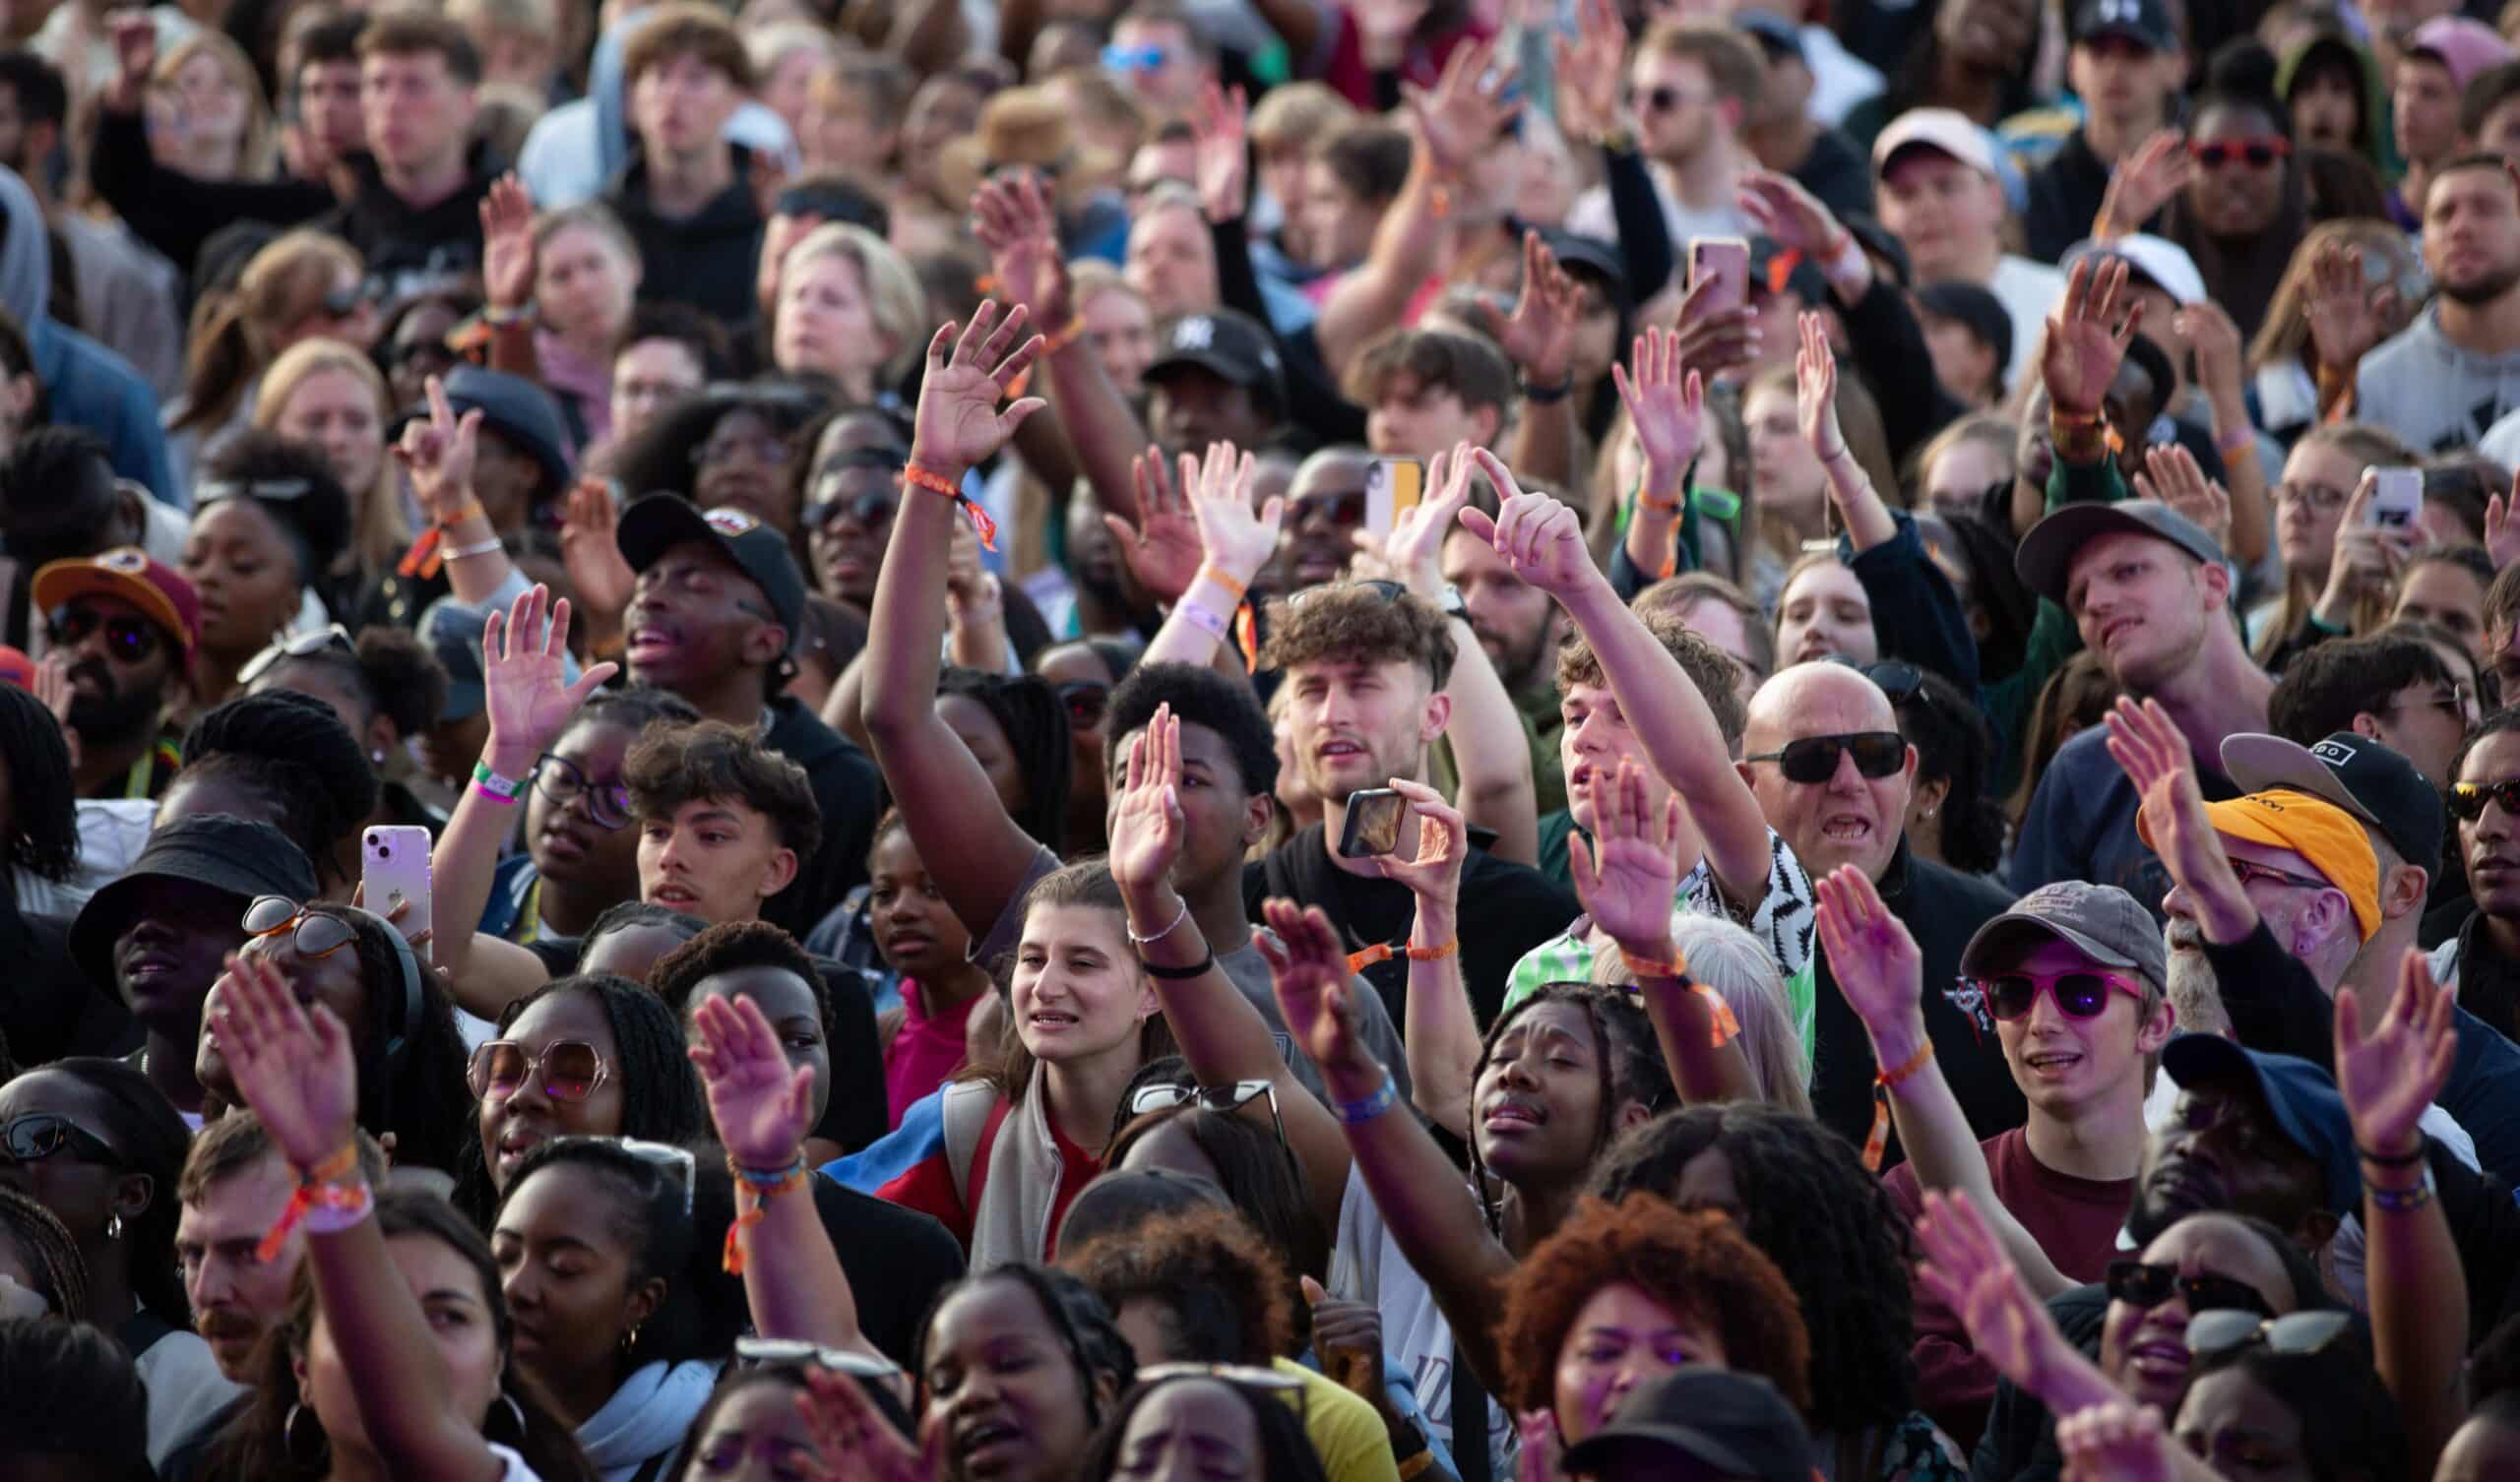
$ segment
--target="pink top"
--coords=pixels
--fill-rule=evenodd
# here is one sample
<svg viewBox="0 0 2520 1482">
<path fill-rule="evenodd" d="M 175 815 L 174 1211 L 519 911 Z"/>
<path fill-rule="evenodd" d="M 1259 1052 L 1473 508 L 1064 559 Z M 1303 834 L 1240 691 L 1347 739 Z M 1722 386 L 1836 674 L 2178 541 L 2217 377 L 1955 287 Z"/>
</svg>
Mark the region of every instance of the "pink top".
<svg viewBox="0 0 2520 1482">
<path fill-rule="evenodd" d="M 915 980 L 905 977 L 899 985 L 906 1018 L 885 1050 L 884 1063 L 890 1125 L 897 1128 L 907 1107 L 936 1089 L 966 1059 L 966 1022 L 977 997 L 946 1011 L 941 1017 L 927 1017 L 923 994 Z"/>
</svg>

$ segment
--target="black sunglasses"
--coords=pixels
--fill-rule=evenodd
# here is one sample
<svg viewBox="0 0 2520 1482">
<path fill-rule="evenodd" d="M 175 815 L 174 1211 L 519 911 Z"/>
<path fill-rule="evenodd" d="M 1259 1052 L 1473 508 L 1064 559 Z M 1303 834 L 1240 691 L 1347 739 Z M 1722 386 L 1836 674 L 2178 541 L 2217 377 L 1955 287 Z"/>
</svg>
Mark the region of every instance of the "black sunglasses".
<svg viewBox="0 0 2520 1482">
<path fill-rule="evenodd" d="M 2193 1313 L 2185 1329 L 2184 1340 L 2192 1355 L 2198 1358 L 2245 1346 L 2262 1345 L 2281 1355 L 2308 1355 L 2317 1353 L 2353 1328 L 2352 1315 L 2342 1310 L 2318 1310 L 2299 1312 L 2271 1320 L 2256 1312 L 2237 1310 L 2212 1310 Z"/>
<path fill-rule="evenodd" d="M 2110 1298 L 2146 1310 L 2161 1305 L 2174 1294 L 2183 1295 L 2191 1314 L 2220 1309 L 2243 1311 L 2265 1319 L 2273 1316 L 2268 1303 L 2254 1288 L 2234 1279 L 2210 1274 L 2184 1276 L 2174 1266 L 2149 1264 L 2129 1259 L 2110 1263 L 2105 1283 Z"/>
<path fill-rule="evenodd" d="M 1841 755 L 1852 754 L 1859 775 L 1875 780 L 1897 773 L 1905 764 L 1908 742 L 1895 730 L 1805 737 L 1792 742 L 1777 751 L 1746 757 L 1749 762 L 1777 762 L 1788 781 L 1806 784 L 1826 783 L 1837 774 Z"/>
<path fill-rule="evenodd" d="M 2244 160 L 2251 168 L 2263 169 L 2290 154 L 2290 145 L 2278 136 L 2234 143 L 2218 142 L 2192 143 L 2187 147 L 2193 159 L 2205 169 L 2216 169 L 2235 159 Z"/>
<path fill-rule="evenodd" d="M 1362 527 L 1368 512 L 1368 493 L 1362 489 L 1309 494 L 1295 503 L 1293 514 L 1296 523 L 1317 515 L 1333 526 L 1345 529 Z"/>
<path fill-rule="evenodd" d="M 63 1115 L 49 1112 L 36 1112 L 20 1116 L 0 1127 L 0 1142 L 13 1161 L 22 1163 L 38 1161 L 66 1151 L 86 1161 L 118 1166 L 122 1159 L 109 1144 Z"/>
<path fill-rule="evenodd" d="M 335 623 L 320 631 L 292 635 L 276 641 L 247 661 L 238 672 L 239 689 L 249 687 L 284 659 L 306 659 L 332 648 L 356 661 L 355 640 L 343 625 Z"/>
<path fill-rule="evenodd" d="M 162 636 L 155 624 L 139 616 L 127 614 L 108 616 L 92 607 L 73 603 L 55 609 L 47 618 L 47 641 L 51 648 L 64 650 L 78 647 L 101 627 L 105 635 L 110 657 L 125 663 L 140 663 L 152 657 L 161 645 Z"/>
<path fill-rule="evenodd" d="M 2454 782 L 2450 788 L 2447 799 L 2450 810 L 2460 819 L 2472 822 L 2481 818 L 2488 802 L 2498 803 L 2508 815 L 2520 816 L 2520 777 L 2489 783 Z"/>
<path fill-rule="evenodd" d="M 830 497 L 808 503 L 799 517 L 809 530 L 819 530 L 846 515 L 853 520 L 862 527 L 872 529 L 886 525 L 898 510 L 901 500 L 898 488 L 874 488 L 852 497 Z"/>
<path fill-rule="evenodd" d="M 1106 711 L 1110 686 L 1098 681 L 1080 679 L 1059 682 L 1053 688 L 1063 705 L 1072 730 L 1089 730 L 1102 720 Z"/>
</svg>

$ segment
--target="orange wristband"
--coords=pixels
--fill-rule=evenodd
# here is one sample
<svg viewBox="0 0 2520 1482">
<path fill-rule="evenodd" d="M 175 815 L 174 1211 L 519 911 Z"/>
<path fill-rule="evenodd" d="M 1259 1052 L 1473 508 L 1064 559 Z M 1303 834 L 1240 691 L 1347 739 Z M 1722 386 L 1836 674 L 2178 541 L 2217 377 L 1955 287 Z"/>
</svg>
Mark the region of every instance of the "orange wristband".
<svg viewBox="0 0 2520 1482">
<path fill-rule="evenodd" d="M 1210 580 L 1226 589 L 1237 605 L 1247 596 L 1247 586 L 1220 570 L 1211 563 L 1202 564 L 1197 577 Z"/>
<path fill-rule="evenodd" d="M 967 497 L 961 486 L 932 471 L 912 463 L 904 465 L 904 481 L 935 493 L 960 506 L 970 519 L 985 549 L 995 551 L 996 523 L 988 513 Z"/>
<path fill-rule="evenodd" d="M 1920 1072 L 1932 1059 L 1932 1045 L 1929 1038 L 1906 1061 L 1896 1068 L 1877 1073 L 1874 1089 L 1875 1109 L 1873 1120 L 1862 1149 L 1863 1165 L 1868 1172 L 1877 1172 L 1885 1152 L 1890 1128 L 1889 1089 Z"/>
</svg>

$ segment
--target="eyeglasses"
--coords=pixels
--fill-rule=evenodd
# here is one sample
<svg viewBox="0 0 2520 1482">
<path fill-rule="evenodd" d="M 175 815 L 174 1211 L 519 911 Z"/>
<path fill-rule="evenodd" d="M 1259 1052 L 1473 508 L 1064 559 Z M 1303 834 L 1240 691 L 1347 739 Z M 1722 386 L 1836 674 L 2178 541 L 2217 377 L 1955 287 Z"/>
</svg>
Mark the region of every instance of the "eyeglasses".
<svg viewBox="0 0 2520 1482">
<path fill-rule="evenodd" d="M 673 1144 L 626 1137 L 591 1139 L 609 1142 L 621 1150 L 654 1166 L 678 1187 L 682 1196 L 684 1218 L 689 1221 L 693 1213 L 696 1180 L 696 1157 L 691 1149 Z"/>
<path fill-rule="evenodd" d="M 1980 982 L 1989 1012 L 1999 1020 L 2015 1020 L 2029 1017 L 2041 992 L 2048 993 L 2066 1017 L 2080 1020 L 2095 1019 L 2106 1011 L 2110 991 L 2124 992 L 2141 1000 L 2142 990 L 2114 974 L 2079 969 L 2038 974 L 2024 970 L 1990 975 Z"/>
<path fill-rule="evenodd" d="M 2306 1356 L 2319 1352 L 2354 1328 L 2351 1314 L 2342 1310 L 2311 1310 L 2270 1319 L 2257 1312 L 2241 1310 L 2193 1311 L 2184 1332 L 2184 1342 L 2195 1358 L 2259 1344 L 2278 1354 Z"/>
<path fill-rule="evenodd" d="M 2340 513 L 2350 498 L 2347 491 L 2327 485 L 2294 482 L 2284 482 L 2277 485 L 2271 493 L 2278 508 L 2304 503 L 2314 512 L 2324 514 Z"/>
<path fill-rule="evenodd" d="M 1664 112 L 1685 104 L 1705 101 L 1705 94 L 1691 93 L 1670 85 L 1665 85 L 1643 90 L 1628 90 L 1629 107 L 1638 111 Z"/>
<path fill-rule="evenodd" d="M 887 1359 L 849 1350 L 827 1347 L 802 1340 L 744 1336 L 735 1340 L 734 1355 L 739 1367 L 777 1364 L 801 1366 L 812 1365 L 860 1379 L 887 1379 L 899 1376 L 905 1371 Z"/>
<path fill-rule="evenodd" d="M 301 477 L 263 479 L 214 479 L 195 485 L 195 509 L 221 501 L 248 498 L 261 501 L 291 502 L 305 497 L 314 489 L 311 480 Z"/>
<path fill-rule="evenodd" d="M 2324 891 L 2333 888 L 2330 882 L 2290 872 L 2234 856 L 2227 856 L 2227 861 L 2243 886 L 2260 881 L 2287 887 Z"/>
<path fill-rule="evenodd" d="M 1344 529 L 1359 528 L 1364 525 L 1368 510 L 1368 494 L 1363 488 L 1311 493 L 1294 503 L 1293 522 L 1299 525 L 1307 519 L 1319 517 L 1334 527 Z"/>
<path fill-rule="evenodd" d="M 1747 762 L 1777 762 L 1788 781 L 1806 784 L 1825 784 L 1837 774 L 1841 756 L 1851 754 L 1860 776 L 1872 779 L 1884 778 L 1900 771 L 1906 762 L 1907 742 L 1896 730 L 1813 736 L 1793 741 L 1777 751 L 1746 757 Z"/>
<path fill-rule="evenodd" d="M 519 1041 L 492 1040 L 476 1048 L 468 1067 L 468 1083 L 475 1098 L 509 1097 L 530 1081 L 538 1080 L 544 1095 L 557 1102 L 584 1102 L 609 1079 L 609 1066 L 592 1044 L 574 1040 L 553 1041 L 539 1056 L 532 1054 Z"/>
<path fill-rule="evenodd" d="M 108 616 L 85 604 L 65 604 L 48 615 L 46 637 L 51 648 L 66 650 L 77 647 L 101 627 L 106 638 L 109 656 L 122 663 L 144 662 L 157 652 L 162 640 L 160 631 L 153 621 L 131 614 Z"/>
<path fill-rule="evenodd" d="M 2489 783 L 2456 782 L 2451 785 L 2447 799 L 2450 810 L 2461 820 L 2473 822 L 2481 818 L 2488 802 L 2498 803 L 2506 814 L 2520 818 L 2520 777 Z"/>
<path fill-rule="evenodd" d="M 555 807 L 566 807 L 571 801 L 583 799 L 587 814 L 598 827 L 614 832 L 626 826 L 631 816 L 630 794 L 625 784 L 617 780 L 602 784 L 592 783 L 583 770 L 564 758 L 547 753 L 538 758 L 531 776 L 536 791 Z"/>
<path fill-rule="evenodd" d="M 59 1113 L 37 1112 L 17 1117 L 0 1127 L 0 1144 L 5 1144 L 9 1158 L 18 1163 L 40 1161 L 67 1150 L 84 1161 L 118 1166 L 122 1160 L 111 1145 Z"/>
<path fill-rule="evenodd" d="M 900 470 L 908 455 L 897 458 L 884 454 L 872 459 L 853 455 L 828 467 L 814 482 L 812 496 L 799 518 L 808 529 L 818 529 L 847 514 L 861 526 L 872 529 L 888 524 L 901 503 Z M 859 468 L 880 468 L 890 476 L 850 497 L 839 491 L 847 472 Z"/>
<path fill-rule="evenodd" d="M 1102 50 L 1101 61 L 1105 68 L 1114 71 L 1137 71 L 1152 72 L 1164 67 L 1170 56 L 1167 48 L 1151 44 L 1129 47 L 1109 43 Z"/>
<path fill-rule="evenodd" d="M 2252 169 L 2265 169 L 2291 154 L 2290 143 L 2277 135 L 2231 142 L 2191 142 L 2187 148 L 2191 157 L 2206 170 L 2217 169 L 2234 160 L 2243 160 Z"/>
<path fill-rule="evenodd" d="M 1295 1166 L 1292 1144 L 1288 1142 L 1273 1081 L 1265 1080 L 1247 1080 L 1222 1085 L 1202 1086 L 1166 1081 L 1141 1086 L 1131 1097 L 1129 1110 L 1132 1117 L 1191 1104 L 1222 1113 L 1233 1113 L 1256 1098 L 1266 1097 L 1275 1135 L 1292 1167 Z"/>
<path fill-rule="evenodd" d="M 755 463 L 772 466 L 784 466 L 789 455 L 789 445 L 787 440 L 768 434 L 715 436 L 691 450 L 690 461 L 695 467 L 702 467 L 743 457 Z"/>
<path fill-rule="evenodd" d="M 355 641 L 344 625 L 334 622 L 321 631 L 293 635 L 276 641 L 247 661 L 238 672 L 239 688 L 249 687 L 283 660 L 308 658 L 332 648 L 354 660 L 356 656 Z"/>
<path fill-rule="evenodd" d="M 1071 680 L 1057 683 L 1053 688 L 1065 709 L 1069 724 L 1073 730 L 1089 730 L 1102 722 L 1106 711 L 1110 686 L 1094 680 Z"/>
<path fill-rule="evenodd" d="M 2174 1294 L 2183 1296 L 2191 1314 L 2218 1309 L 2235 1309 L 2265 1317 L 2274 1316 L 2265 1300 L 2254 1288 L 2234 1279 L 2210 1274 L 2183 1276 L 2174 1266 L 2147 1264 L 2133 1259 L 2110 1263 L 2105 1285 L 2111 1298 L 2145 1310 L 2160 1306 Z"/>
<path fill-rule="evenodd" d="M 1290 608 L 1299 607 L 1329 592 L 1361 589 L 1373 594 L 1385 603 L 1397 602 L 1409 593 L 1405 584 L 1389 580 L 1375 579 L 1358 582 L 1333 582 L 1320 584 L 1292 593 L 1287 599 Z"/>
<path fill-rule="evenodd" d="M 309 960 L 322 959 L 351 945 L 357 937 L 353 923 L 340 916 L 316 913 L 283 895 L 264 895 L 251 901 L 241 923 L 249 938 L 267 939 L 294 929 L 289 941 L 300 957 Z"/>
<path fill-rule="evenodd" d="M 1134 1380 L 1138 1386 L 1149 1387 L 1184 1380 L 1208 1379 L 1281 1400 L 1292 1394 L 1301 1425 L 1308 1425 L 1308 1390 L 1300 1379 L 1268 1368 L 1246 1365 L 1205 1363 L 1184 1361 L 1142 1366 L 1135 1369 Z"/>
<path fill-rule="evenodd" d="M 2437 691 L 2419 700 L 2394 698 L 2388 702 L 2383 713 L 2392 713 L 2409 706 L 2439 709 L 2453 718 L 2464 722 L 2473 699 L 2469 686 L 2461 682 L 2453 682 L 2447 691 Z"/>
</svg>

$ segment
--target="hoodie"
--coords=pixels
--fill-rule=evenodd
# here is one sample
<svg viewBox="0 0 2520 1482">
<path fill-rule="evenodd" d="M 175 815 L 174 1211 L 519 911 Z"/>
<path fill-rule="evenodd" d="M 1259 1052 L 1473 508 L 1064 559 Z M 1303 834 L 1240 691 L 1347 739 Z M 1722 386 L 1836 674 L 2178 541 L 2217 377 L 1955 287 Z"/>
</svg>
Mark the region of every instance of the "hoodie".
<svg viewBox="0 0 2520 1482">
<path fill-rule="evenodd" d="M 588 95 L 551 109 L 533 125 L 519 154 L 518 170 L 539 211 L 554 211 L 595 199 L 630 160 L 632 146 L 624 98 L 623 52 L 629 33 L 655 12 L 636 13 L 599 37 L 590 67 Z M 764 104 L 748 100 L 739 105 L 724 129 L 724 139 L 794 167 L 797 157 L 794 140 L 785 120 Z"/>
<path fill-rule="evenodd" d="M 660 1359 L 632 1372 L 604 1404 L 578 1429 L 575 1436 L 602 1482 L 631 1482 L 652 1459 L 663 1460 L 650 1475 L 662 1476 L 671 1472 L 673 1456 L 691 1423 L 715 1388 L 718 1366 L 693 1359 L 671 1364 Z"/>
<path fill-rule="evenodd" d="M 642 299 L 687 303 L 731 328 L 754 318 L 756 274 L 765 225 L 749 177 L 752 154 L 739 145 L 733 146 L 734 173 L 731 182 L 692 216 L 672 218 L 659 214 L 650 201 L 648 167 L 643 154 L 635 152 L 601 197 L 638 245 L 642 263 L 641 295 Z"/>
<path fill-rule="evenodd" d="M 0 166 L 0 221 L 5 223 L 5 237 L 0 237 L 0 301 L 26 330 L 36 378 L 44 390 L 52 424 L 87 427 L 105 443 L 115 474 L 141 482 L 159 500 L 182 506 L 159 423 L 160 409 L 155 393 L 130 365 L 99 342 L 50 318 L 51 255 L 45 221 L 35 197 L 17 173 Z"/>
<path fill-rule="evenodd" d="M 2441 333 L 2437 302 L 2421 313 L 2407 329 L 2362 357 L 2356 374 L 2354 417 L 2384 427 L 2422 454 L 2463 449 L 2481 440 L 2502 417 L 2520 405 L 2520 351 L 2493 357 L 2474 355 L 2456 346 Z"/>
<path fill-rule="evenodd" d="M 2376 60 L 2368 48 L 2339 31 L 2321 30 L 2291 49 L 2280 61 L 2275 77 L 2276 94 L 2288 109 L 2304 69 L 2314 60 L 2325 60 L 2331 53 L 2350 64 L 2361 79 L 2362 137 L 2356 143 L 2361 154 L 2387 178 L 2394 177 L 2401 165 L 2394 153 L 2390 99 Z"/>
</svg>

